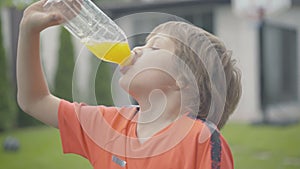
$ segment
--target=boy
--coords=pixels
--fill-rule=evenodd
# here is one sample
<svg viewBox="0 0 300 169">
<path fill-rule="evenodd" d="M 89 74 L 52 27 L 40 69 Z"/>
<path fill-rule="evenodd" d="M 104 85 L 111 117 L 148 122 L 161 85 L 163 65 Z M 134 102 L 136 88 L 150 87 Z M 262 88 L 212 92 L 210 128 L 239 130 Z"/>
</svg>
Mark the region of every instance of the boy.
<svg viewBox="0 0 300 169">
<path fill-rule="evenodd" d="M 183 22 L 168 22 L 155 28 L 147 38 L 145 46 L 137 47 L 133 50 L 130 63 L 120 68 L 120 72 L 123 74 L 119 81 L 121 87 L 131 95 L 138 103 L 140 107 L 124 107 L 120 108 L 101 106 L 90 106 L 83 104 L 71 103 L 51 95 L 44 77 L 40 63 L 39 44 L 40 32 L 50 26 L 59 24 L 63 22 L 62 17 L 57 14 L 43 11 L 43 5 L 46 1 L 40 1 L 33 4 L 24 11 L 24 15 L 20 25 L 20 29 L 17 62 L 18 102 L 21 108 L 30 115 L 53 127 L 59 128 L 61 136 L 64 153 L 76 153 L 88 159 L 95 169 L 123 168 L 132 169 L 148 168 L 163 169 L 167 168 L 190 169 L 233 169 L 233 159 L 228 145 L 217 129 L 223 127 L 229 116 L 235 108 L 240 97 L 240 75 L 224 45 L 214 36 L 199 28 Z"/>
</svg>

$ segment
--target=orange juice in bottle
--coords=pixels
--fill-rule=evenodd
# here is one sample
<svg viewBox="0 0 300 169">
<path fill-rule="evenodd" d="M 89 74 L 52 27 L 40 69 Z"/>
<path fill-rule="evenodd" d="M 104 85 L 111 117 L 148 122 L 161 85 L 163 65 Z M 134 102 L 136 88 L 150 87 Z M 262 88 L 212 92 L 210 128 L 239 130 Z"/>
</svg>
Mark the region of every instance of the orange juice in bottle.
<svg viewBox="0 0 300 169">
<path fill-rule="evenodd" d="M 127 42 L 99 42 L 95 41 L 93 42 L 89 42 L 85 43 L 86 47 L 96 56 L 102 60 L 115 63 L 121 65 L 125 63 L 125 61 L 129 59 L 130 55 L 130 48 Z"/>
<path fill-rule="evenodd" d="M 122 65 L 126 64 L 129 60 L 130 56 L 130 49 L 126 39 L 127 39 L 125 34 L 121 28 L 112 20 L 99 8 L 90 0 L 47 0 L 44 5 L 44 9 L 47 11 L 60 13 L 64 20 L 65 21 L 63 25 L 66 29 L 85 44 L 89 50 L 93 53 L 99 58 L 106 61 L 116 63 Z"/>
</svg>

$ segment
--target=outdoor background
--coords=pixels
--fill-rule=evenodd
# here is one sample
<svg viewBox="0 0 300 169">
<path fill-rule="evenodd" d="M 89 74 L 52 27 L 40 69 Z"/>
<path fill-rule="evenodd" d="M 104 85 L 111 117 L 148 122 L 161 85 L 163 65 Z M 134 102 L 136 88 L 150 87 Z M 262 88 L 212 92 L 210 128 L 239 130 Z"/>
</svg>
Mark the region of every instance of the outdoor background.
<svg viewBox="0 0 300 169">
<path fill-rule="evenodd" d="M 123 28 L 127 35 L 136 32 L 151 30 L 154 26 L 169 19 L 168 14 L 178 16 L 217 35 L 232 52 L 242 73 L 243 94 L 239 106 L 225 127 L 221 131 L 231 147 L 237 169 L 300 169 L 300 108 L 299 104 L 300 88 L 300 49 L 300 0 L 290 0 L 290 7 L 270 12 L 272 4 L 276 6 L 280 0 L 267 0 L 259 2 L 267 2 L 269 7 L 262 3 L 256 3 L 261 6 L 253 6 L 248 10 L 236 11 L 231 8 L 236 1 L 224 0 L 186 0 L 182 1 L 170 0 L 98 0 L 94 2 Z M 91 168 L 88 161 L 76 155 L 63 155 L 58 130 L 46 126 L 35 120 L 21 111 L 16 102 L 16 89 L 15 67 L 18 27 L 24 8 L 35 1 L 31 0 L 2 0 L 0 4 L 0 141 L 0 169 L 49 168 L 61 169 L 66 168 Z M 89 52 L 82 48 L 82 44 L 62 27 L 58 26 L 43 32 L 41 38 L 42 58 L 46 76 L 50 89 L 54 94 L 67 100 L 73 101 L 72 90 L 77 94 L 76 101 L 82 101 L 92 104 L 114 105 L 111 94 L 111 83 L 113 72 L 117 66 L 109 63 L 101 62 Z M 144 43 L 145 34 L 138 35 L 129 37 L 131 47 Z M 95 91 L 90 91 L 90 81 L 95 82 Z M 118 103 L 123 104 L 124 96 L 120 93 Z M 133 13 L 143 13 L 134 18 Z M 263 8 L 266 15 L 259 15 Z M 93 98 L 95 93 L 97 104 Z M 94 80 L 95 70 L 97 75 Z M 101 99 L 97 97 L 101 95 Z"/>
</svg>

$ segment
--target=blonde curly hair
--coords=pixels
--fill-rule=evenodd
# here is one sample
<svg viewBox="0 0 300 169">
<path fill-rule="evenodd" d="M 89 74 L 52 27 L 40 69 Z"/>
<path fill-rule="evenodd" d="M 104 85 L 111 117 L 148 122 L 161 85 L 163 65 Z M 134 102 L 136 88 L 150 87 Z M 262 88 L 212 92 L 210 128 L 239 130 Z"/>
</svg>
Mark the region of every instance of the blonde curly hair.
<svg viewBox="0 0 300 169">
<path fill-rule="evenodd" d="M 150 34 L 147 39 L 151 38 L 154 34 L 162 34 L 172 39 L 177 46 L 175 54 L 181 61 L 176 64 L 177 71 L 180 78 L 181 83 L 183 83 L 187 86 L 191 80 L 191 76 L 181 71 L 186 67 L 191 71 L 197 84 L 196 83 L 197 88 L 189 88 L 191 92 L 186 92 L 193 96 L 187 101 L 191 110 L 191 114 L 200 119 L 207 120 L 214 122 L 220 130 L 224 126 L 230 116 L 236 108 L 241 96 L 241 75 L 240 70 L 235 66 L 236 60 L 231 58 L 231 52 L 227 50 L 224 44 L 214 35 L 200 28 L 188 23 L 176 21 L 170 21 L 157 26 Z"/>
</svg>

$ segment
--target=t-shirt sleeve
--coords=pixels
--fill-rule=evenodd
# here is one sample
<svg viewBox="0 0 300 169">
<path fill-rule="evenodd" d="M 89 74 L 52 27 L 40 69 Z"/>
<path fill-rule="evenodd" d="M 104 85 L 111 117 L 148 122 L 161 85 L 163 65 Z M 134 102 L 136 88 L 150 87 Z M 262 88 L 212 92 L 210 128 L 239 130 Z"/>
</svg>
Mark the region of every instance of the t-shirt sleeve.
<svg viewBox="0 0 300 169">
<path fill-rule="evenodd" d="M 58 113 L 58 120 L 59 128 L 61 139 L 63 151 L 65 153 L 74 153 L 82 156 L 86 158 L 89 158 L 89 150 L 87 142 L 89 138 L 88 138 L 81 125 L 78 119 L 76 111 L 80 109 L 77 108 L 85 105 L 83 104 L 73 103 L 67 102 L 69 101 L 62 100 L 60 103 Z"/>
<path fill-rule="evenodd" d="M 111 138 L 115 138 L 116 135 L 119 136 L 121 132 L 124 132 L 123 128 L 127 126 L 128 119 L 135 111 L 135 107 L 123 108 L 114 107 L 98 106 L 92 106 L 81 103 L 71 103 L 67 101 L 63 100 L 60 103 L 58 113 L 58 126 L 60 133 L 63 151 L 65 153 L 72 153 L 80 155 L 88 159 L 92 162 L 96 159 L 95 153 L 95 149 L 110 145 L 106 143 L 111 142 Z"/>
</svg>

